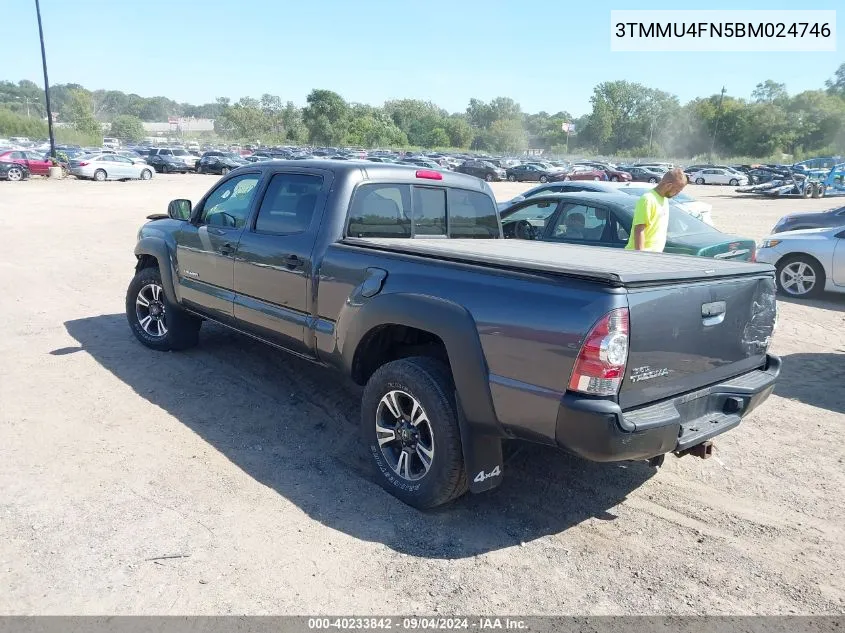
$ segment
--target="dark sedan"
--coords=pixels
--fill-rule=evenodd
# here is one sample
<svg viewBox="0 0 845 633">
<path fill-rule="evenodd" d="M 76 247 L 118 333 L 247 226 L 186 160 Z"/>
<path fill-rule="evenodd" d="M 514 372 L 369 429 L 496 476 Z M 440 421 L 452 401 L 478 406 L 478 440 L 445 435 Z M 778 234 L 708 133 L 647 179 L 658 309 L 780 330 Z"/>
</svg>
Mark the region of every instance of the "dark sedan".
<svg viewBox="0 0 845 633">
<path fill-rule="evenodd" d="M 5 161 L 0 161 L 0 180 L 19 181 L 25 180 L 30 177 L 31 173 L 26 165 Z"/>
<path fill-rule="evenodd" d="M 524 181 L 545 183 L 553 179 L 553 172 L 550 171 L 533 164 L 522 164 L 511 167 L 506 170 L 506 177 L 509 182 L 522 182 Z"/>
<path fill-rule="evenodd" d="M 212 174 L 224 175 L 241 166 L 249 164 L 250 163 L 232 152 L 209 151 L 204 154 L 196 164 L 196 171 L 201 174 L 205 173 Z"/>
<path fill-rule="evenodd" d="M 186 163 L 177 159 L 170 155 L 160 154 L 156 154 L 151 156 L 146 157 L 146 161 L 156 171 L 160 173 L 187 173 L 189 169 Z"/>
<path fill-rule="evenodd" d="M 478 160 L 467 160 L 455 169 L 456 172 L 471 175 L 486 180 L 487 182 L 504 180 L 507 176 L 506 171 L 486 161 Z"/>
<path fill-rule="evenodd" d="M 783 217 L 778 221 L 770 233 L 780 233 L 790 231 L 808 229 L 827 228 L 831 228 L 839 226 L 845 226 L 845 206 L 836 208 L 821 212 L 800 213 L 790 214 Z"/>
<path fill-rule="evenodd" d="M 531 197 L 508 208 L 500 213 L 505 238 L 527 239 L 551 242 L 624 248 L 629 240 L 637 198 L 626 194 L 580 192 Z M 723 233 L 678 209 L 670 206 L 668 236 L 664 252 L 743 261 L 754 261 L 756 250 L 755 240 Z"/>
<path fill-rule="evenodd" d="M 660 181 L 664 174 L 664 173 L 653 168 L 633 166 L 625 169 L 631 176 L 631 180 L 637 182 L 643 182 L 656 183 Z"/>
</svg>

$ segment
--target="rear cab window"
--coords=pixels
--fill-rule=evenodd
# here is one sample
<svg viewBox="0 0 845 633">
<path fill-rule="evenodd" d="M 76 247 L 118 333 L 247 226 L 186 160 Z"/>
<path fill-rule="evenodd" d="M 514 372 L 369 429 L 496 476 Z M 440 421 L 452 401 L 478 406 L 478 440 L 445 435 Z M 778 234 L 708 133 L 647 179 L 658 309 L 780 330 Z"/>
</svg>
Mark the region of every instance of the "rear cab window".
<svg viewBox="0 0 845 633">
<path fill-rule="evenodd" d="M 495 206 L 489 196 L 481 192 L 455 188 L 422 185 L 379 183 L 366 183 L 359 186 L 354 193 L 349 213 L 346 233 L 348 237 L 404 238 L 447 238 L 495 239 L 500 236 L 499 220 Z"/>
</svg>

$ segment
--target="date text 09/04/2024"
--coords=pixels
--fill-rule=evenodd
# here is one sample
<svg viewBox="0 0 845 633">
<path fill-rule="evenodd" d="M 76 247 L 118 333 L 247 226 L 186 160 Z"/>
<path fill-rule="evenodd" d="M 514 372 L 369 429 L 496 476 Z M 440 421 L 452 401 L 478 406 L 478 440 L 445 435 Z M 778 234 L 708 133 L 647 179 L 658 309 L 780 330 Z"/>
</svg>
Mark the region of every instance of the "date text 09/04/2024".
<svg viewBox="0 0 845 633">
<path fill-rule="evenodd" d="M 443 617 L 408 617 L 404 618 L 352 617 L 330 618 L 308 618 L 308 628 L 312 630 L 451 630 L 527 630 L 527 623 L 523 620 L 510 618 L 490 617 L 457 617 L 453 618 Z"/>
<path fill-rule="evenodd" d="M 793 23 L 773 22 L 748 23 L 740 22 L 672 22 L 660 23 L 616 22 L 614 35 L 619 38 L 673 38 L 696 37 L 725 38 L 802 38 L 807 37 L 826 38 L 831 36 L 830 24 L 826 23 L 797 22 Z"/>
</svg>

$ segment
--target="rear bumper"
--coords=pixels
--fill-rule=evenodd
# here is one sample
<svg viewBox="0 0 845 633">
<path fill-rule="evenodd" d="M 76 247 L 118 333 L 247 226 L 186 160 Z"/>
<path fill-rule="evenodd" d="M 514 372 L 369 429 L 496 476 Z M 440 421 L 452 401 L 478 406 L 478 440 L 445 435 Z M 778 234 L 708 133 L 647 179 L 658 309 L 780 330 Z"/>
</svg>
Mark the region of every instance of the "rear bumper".
<svg viewBox="0 0 845 633">
<path fill-rule="evenodd" d="M 615 402 L 581 396 L 567 392 L 561 400 L 556 423 L 556 442 L 562 448 L 594 461 L 618 461 L 647 458 L 689 448 L 738 426 L 741 420 L 770 396 L 781 368 L 781 361 L 777 356 L 769 355 L 765 367 L 675 398 L 637 409 L 623 412 Z"/>
</svg>

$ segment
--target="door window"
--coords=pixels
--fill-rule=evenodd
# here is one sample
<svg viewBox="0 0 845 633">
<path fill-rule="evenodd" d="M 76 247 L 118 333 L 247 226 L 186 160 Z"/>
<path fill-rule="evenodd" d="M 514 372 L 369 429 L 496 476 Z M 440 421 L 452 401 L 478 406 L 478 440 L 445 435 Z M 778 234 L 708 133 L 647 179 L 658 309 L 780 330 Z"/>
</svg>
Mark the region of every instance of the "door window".
<svg viewBox="0 0 845 633">
<path fill-rule="evenodd" d="M 587 242 L 597 242 L 601 241 L 607 222 L 607 213 L 605 209 L 586 205 L 575 204 L 567 205 L 558 217 L 552 236 L 554 239 L 582 241 Z"/>
<path fill-rule="evenodd" d="M 557 204 L 549 201 L 542 201 L 525 206 L 502 219 L 503 230 L 506 237 L 524 237 L 524 231 L 517 230 L 520 222 L 526 222 L 536 229 L 535 233 L 540 236 L 544 235 L 548 220 L 557 208 Z"/>
<path fill-rule="evenodd" d="M 10 158 L 13 159 L 25 159 L 25 155 L 24 152 L 18 151 L 10 153 Z"/>
<path fill-rule="evenodd" d="M 260 178 L 259 174 L 245 174 L 228 180 L 216 188 L 207 199 L 204 204 L 201 218 L 201 223 L 213 226 L 220 226 L 234 228 L 243 228 L 249 215 L 251 203 L 255 193 L 256 186 Z"/>
<path fill-rule="evenodd" d="M 315 214 L 316 203 L 323 183 L 321 176 L 306 174 L 291 174 L 281 173 L 273 176 L 269 184 L 257 216 L 255 227 L 255 232 L 290 235 L 307 231 Z"/>
</svg>

